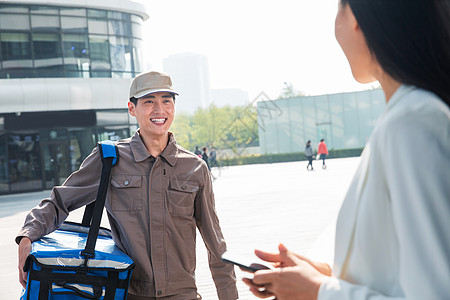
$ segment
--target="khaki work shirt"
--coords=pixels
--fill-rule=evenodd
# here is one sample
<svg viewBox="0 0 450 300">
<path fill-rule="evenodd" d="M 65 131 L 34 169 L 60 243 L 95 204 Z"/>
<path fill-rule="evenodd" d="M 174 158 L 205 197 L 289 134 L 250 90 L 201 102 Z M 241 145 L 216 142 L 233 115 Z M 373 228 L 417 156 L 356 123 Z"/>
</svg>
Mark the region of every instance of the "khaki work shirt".
<svg viewBox="0 0 450 300">
<path fill-rule="evenodd" d="M 209 264 L 213 279 L 220 299 L 238 299 L 236 281 L 233 266 L 222 262 L 220 257 L 226 250 L 226 244 L 217 217 L 210 173 L 205 163 L 194 154 L 177 145 L 171 133 L 168 144 L 160 156 L 154 158 L 148 152 L 140 137 L 138 131 L 133 137 L 116 142 L 119 152 L 119 163 L 113 168 L 105 206 L 115 243 L 135 261 L 136 267 L 132 274 L 129 290 L 129 294 L 152 297 L 160 297 L 174 295 L 196 295 L 195 275 L 196 259 L 196 227 L 200 231 L 209 254 Z M 96 147 L 82 164 L 79 170 L 70 175 L 63 185 L 54 187 L 50 197 L 44 200 L 27 215 L 25 223 L 16 240 L 24 235 L 34 241 L 56 229 L 67 217 L 70 211 L 77 209 L 95 200 L 97 193 L 102 165 L 99 151 Z"/>
</svg>

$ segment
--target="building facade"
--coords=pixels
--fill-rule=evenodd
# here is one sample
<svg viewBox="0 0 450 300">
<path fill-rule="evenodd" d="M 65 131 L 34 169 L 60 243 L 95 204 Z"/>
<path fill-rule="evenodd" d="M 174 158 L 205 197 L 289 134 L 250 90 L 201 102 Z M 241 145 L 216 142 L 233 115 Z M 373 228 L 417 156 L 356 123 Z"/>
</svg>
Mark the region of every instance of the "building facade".
<svg viewBox="0 0 450 300">
<path fill-rule="evenodd" d="M 163 68 L 165 73 L 170 74 L 176 91 L 181 94 L 177 98 L 177 112 L 192 114 L 199 108 L 207 108 L 211 102 L 211 95 L 208 60 L 206 56 L 194 53 L 180 53 L 171 55 L 163 60 Z"/>
<path fill-rule="evenodd" d="M 140 72 L 143 63 L 142 38 L 142 24 L 148 17 L 145 6 L 131 0 L 102 1 L 66 0 L 16 0 L 0 1 L 0 194 L 46 189 L 61 184 L 70 173 L 78 168 L 81 162 L 91 151 L 98 141 L 108 139 L 115 140 L 129 136 L 137 127 L 134 119 L 129 117 L 127 110 L 128 89 L 132 78 Z"/>
<path fill-rule="evenodd" d="M 311 140 L 312 146 L 316 151 L 320 139 L 324 138 L 329 150 L 363 148 L 385 106 L 385 97 L 381 89 L 364 91 L 316 96 L 310 96 L 257 102 L 259 137 L 261 154 L 270 154 L 304 152 L 307 140 Z"/>
</svg>

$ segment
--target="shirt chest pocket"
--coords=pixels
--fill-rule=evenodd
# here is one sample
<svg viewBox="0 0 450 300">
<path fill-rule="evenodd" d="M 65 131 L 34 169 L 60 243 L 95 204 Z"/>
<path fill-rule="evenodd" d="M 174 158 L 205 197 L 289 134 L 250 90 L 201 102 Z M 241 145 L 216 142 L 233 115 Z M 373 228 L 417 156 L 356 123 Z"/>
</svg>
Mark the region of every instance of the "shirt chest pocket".
<svg viewBox="0 0 450 300">
<path fill-rule="evenodd" d="M 110 197 L 111 201 L 111 210 L 116 211 L 135 211 L 142 210 L 143 194 L 142 181 L 142 177 L 137 175 L 112 175 L 110 182 L 111 182 L 111 193 Z"/>
<path fill-rule="evenodd" d="M 175 178 L 170 178 L 170 182 L 168 192 L 168 202 L 169 212 L 174 215 L 187 215 L 192 216 L 194 212 L 194 203 L 197 192 L 199 190 L 199 186 L 197 182 L 182 180 Z"/>
</svg>

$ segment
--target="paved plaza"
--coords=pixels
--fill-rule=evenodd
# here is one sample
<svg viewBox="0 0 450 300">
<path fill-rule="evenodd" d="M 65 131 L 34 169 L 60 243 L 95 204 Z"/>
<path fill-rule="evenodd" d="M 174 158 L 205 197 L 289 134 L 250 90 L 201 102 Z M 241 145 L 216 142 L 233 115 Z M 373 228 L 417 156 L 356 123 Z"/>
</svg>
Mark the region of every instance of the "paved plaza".
<svg viewBox="0 0 450 300">
<path fill-rule="evenodd" d="M 359 157 L 327 160 L 328 169 L 320 169 L 321 161 L 314 161 L 315 171 L 306 171 L 306 161 L 228 167 L 221 170 L 220 176 L 214 182 L 216 205 L 222 229 L 230 251 L 243 258 L 254 260 L 254 248 L 275 252 L 279 242 L 283 242 L 289 249 L 306 255 L 314 259 L 331 262 L 334 248 L 334 226 L 338 212 L 347 188 L 359 162 Z M 17 257 L 17 249 L 14 238 L 22 224 L 27 211 L 48 195 L 50 191 L 0 196 L 0 256 L 2 260 L 2 266 L 0 274 L 0 300 L 18 299 L 22 288 L 18 282 Z M 206 250 L 199 234 L 197 240 L 197 269 L 196 273 L 199 292 L 205 300 L 218 300 L 215 289 L 208 267 Z M 240 299 L 256 299 L 242 282 L 243 278 L 249 274 L 236 269 Z M 81 222 L 82 211 L 78 210 L 69 216 L 70 220 Z M 107 221 L 105 217 L 102 224 L 107 227 Z M 212 173 L 218 175 L 217 170 Z"/>
</svg>

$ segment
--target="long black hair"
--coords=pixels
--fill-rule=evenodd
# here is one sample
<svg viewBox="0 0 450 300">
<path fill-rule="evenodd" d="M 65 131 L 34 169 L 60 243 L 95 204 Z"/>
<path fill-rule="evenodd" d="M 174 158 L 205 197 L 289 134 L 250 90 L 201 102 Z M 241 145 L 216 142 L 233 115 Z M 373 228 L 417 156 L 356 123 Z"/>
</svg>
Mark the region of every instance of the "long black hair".
<svg viewBox="0 0 450 300">
<path fill-rule="evenodd" d="M 450 107 L 450 0 L 340 0 L 342 6 L 349 5 L 364 35 L 369 49 L 385 72 L 398 81 L 403 83 L 417 86 L 435 93 Z"/>
</svg>

